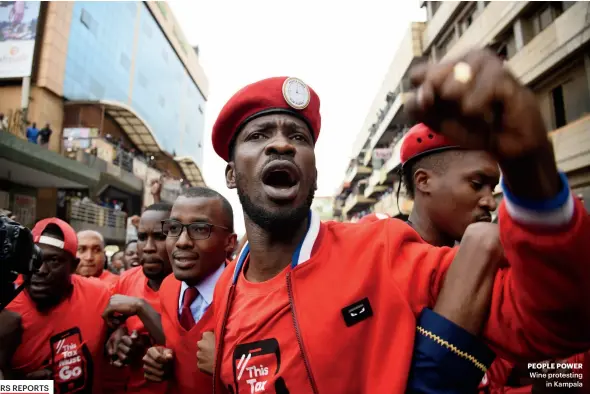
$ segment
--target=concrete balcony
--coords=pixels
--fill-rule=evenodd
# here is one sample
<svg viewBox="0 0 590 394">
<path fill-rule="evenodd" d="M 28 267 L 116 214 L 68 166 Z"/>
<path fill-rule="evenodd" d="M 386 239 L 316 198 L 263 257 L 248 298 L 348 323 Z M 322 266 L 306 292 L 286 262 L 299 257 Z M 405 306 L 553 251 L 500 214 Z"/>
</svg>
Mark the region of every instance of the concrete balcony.
<svg viewBox="0 0 590 394">
<path fill-rule="evenodd" d="M 368 175 L 372 173 L 372 169 L 368 167 L 361 165 L 357 164 L 349 170 L 346 175 L 344 182 L 347 183 L 352 183 L 364 178 Z"/>
<path fill-rule="evenodd" d="M 590 166 L 590 115 L 584 117 L 550 133 L 554 148 L 557 164 L 560 170 L 567 173 Z"/>
<path fill-rule="evenodd" d="M 342 210 L 342 215 L 345 217 L 354 213 L 362 210 L 375 203 L 376 201 L 375 199 L 366 197 L 362 194 L 351 194 L 346 200 L 344 206 Z"/>
<path fill-rule="evenodd" d="M 392 172 L 393 172 L 401 165 L 401 161 L 400 156 L 401 147 L 405 138 L 404 136 L 394 145 L 392 154 L 390 160 L 386 161 L 381 169 L 381 178 L 380 183 L 384 183 L 390 176 Z"/>
<path fill-rule="evenodd" d="M 85 165 L 100 172 L 100 180 L 96 190 L 101 190 L 107 185 L 111 185 L 130 193 L 137 194 L 141 194 L 143 187 L 143 180 L 139 178 L 132 173 L 125 170 L 118 166 L 104 160 L 83 150 L 78 150 L 74 152 L 67 152 L 67 157 Z"/>
<path fill-rule="evenodd" d="M 367 198 L 371 198 L 375 194 L 383 192 L 387 190 L 387 186 L 381 184 L 381 170 L 374 170 L 370 177 L 369 176 L 368 184 L 364 192 L 364 196 Z"/>
<path fill-rule="evenodd" d="M 590 3 L 586 2 L 577 2 L 559 16 L 553 23 L 536 36 L 507 62 L 510 69 L 524 84 L 529 84 L 552 68 L 570 54 L 578 50 L 590 40 L 590 25 L 587 21 Z M 510 3 L 491 2 L 489 8 L 494 4 L 514 4 Z"/>
<path fill-rule="evenodd" d="M 368 151 L 364 158 L 364 164 L 367 165 L 370 163 L 372 153 L 376 146 L 383 143 L 389 137 L 391 141 L 392 135 L 400 131 L 391 126 L 400 123 L 404 124 L 404 119 L 405 117 L 402 110 L 405 103 L 409 97 L 409 93 L 400 93 L 395 100 L 387 112 L 382 122 L 374 135 L 371 139 Z"/>
<path fill-rule="evenodd" d="M 124 244 L 126 239 L 126 217 L 125 213 L 93 204 L 77 201 L 68 205 L 68 211 L 67 215 L 69 224 L 77 231 L 88 230 L 93 230 L 102 234 L 106 243 Z"/>
<path fill-rule="evenodd" d="M 470 49 L 483 47 L 494 41 L 497 36 L 506 29 L 509 24 L 513 22 L 529 3 L 525 1 L 517 2 L 513 1 L 509 2 L 491 1 L 483 11 L 474 18 L 473 22 L 444 56 L 443 60 L 453 59 L 463 54 Z M 439 12 L 446 4 L 448 9 L 454 3 L 444 2 L 435 16 L 435 18 L 439 17 Z"/>
<path fill-rule="evenodd" d="M 429 20 L 426 28 L 422 34 L 422 47 L 426 52 L 448 25 L 452 17 L 458 10 L 462 2 L 456 1 L 445 1 L 440 3 L 440 5 L 431 20 Z"/>
</svg>

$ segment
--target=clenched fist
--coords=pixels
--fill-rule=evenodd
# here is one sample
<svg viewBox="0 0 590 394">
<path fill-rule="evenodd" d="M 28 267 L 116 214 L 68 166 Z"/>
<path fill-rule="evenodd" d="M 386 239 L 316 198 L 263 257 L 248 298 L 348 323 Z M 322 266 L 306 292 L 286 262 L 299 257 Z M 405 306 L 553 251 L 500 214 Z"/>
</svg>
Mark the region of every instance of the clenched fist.
<svg viewBox="0 0 590 394">
<path fill-rule="evenodd" d="M 204 332 L 202 338 L 197 344 L 198 348 L 197 357 L 197 365 L 200 370 L 211 375 L 213 374 L 214 366 L 215 350 L 214 352 L 215 344 L 215 337 L 213 332 Z"/>
<path fill-rule="evenodd" d="M 160 382 L 169 379 L 172 368 L 173 354 L 172 350 L 161 346 L 150 347 L 143 359 L 144 365 L 144 376 L 148 381 Z"/>
<path fill-rule="evenodd" d="M 466 148 L 485 150 L 495 155 L 500 159 L 510 159 L 525 155 L 536 150 L 547 143 L 547 134 L 536 98 L 532 92 L 517 81 L 515 77 L 505 68 L 502 60 L 489 50 L 473 50 L 458 60 L 420 66 L 412 71 L 411 80 L 418 88 L 415 97 L 406 105 L 413 115 L 435 130 L 444 134 Z"/>
<path fill-rule="evenodd" d="M 418 66 L 411 71 L 411 81 L 417 88 L 415 94 L 407 101 L 405 108 L 416 121 L 422 122 L 467 149 L 484 150 L 494 155 L 500 164 L 506 185 L 518 197 L 531 200 L 543 200 L 553 198 L 562 187 L 559 177 L 552 148 L 535 95 L 518 81 L 504 66 L 503 61 L 489 50 L 474 50 L 457 60 Z"/>
</svg>

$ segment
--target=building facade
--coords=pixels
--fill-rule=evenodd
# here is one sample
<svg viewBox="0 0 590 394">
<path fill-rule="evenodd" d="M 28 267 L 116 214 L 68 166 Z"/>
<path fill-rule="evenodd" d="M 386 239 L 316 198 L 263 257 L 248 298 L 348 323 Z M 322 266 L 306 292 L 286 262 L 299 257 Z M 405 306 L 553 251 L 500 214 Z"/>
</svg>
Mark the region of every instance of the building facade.
<svg viewBox="0 0 590 394">
<path fill-rule="evenodd" d="M 427 23 L 412 23 L 404 40 L 397 52 L 380 91 L 353 148 L 351 163 L 335 199 L 335 213 L 345 220 L 356 220 L 368 212 L 380 212 L 394 216 L 407 215 L 413 207 L 401 187 L 398 200 L 400 158 L 399 152 L 403 136 L 413 124 L 403 114 L 404 94 L 408 89 L 407 71 L 416 61 L 440 61 L 455 58 L 472 48 L 487 47 L 503 57 L 509 70 L 535 93 L 539 101 L 547 129 L 553 142 L 559 168 L 567 173 L 574 192 L 584 198 L 588 208 L 590 201 L 590 45 L 590 2 L 447 2 L 429 1 L 420 3 L 427 11 Z M 502 193 L 497 189 L 499 200 Z"/>
<path fill-rule="evenodd" d="M 96 201 L 116 201 L 130 215 L 138 213 L 151 202 L 150 185 L 153 179 L 160 178 L 164 180 L 163 197 L 171 201 L 179 193 L 181 185 L 203 185 L 201 170 L 203 162 L 204 114 L 208 93 L 208 82 L 195 50 L 187 42 L 166 2 L 28 2 L 3 2 L 0 6 L 0 111 L 6 118 L 0 138 L 0 208 L 19 210 L 20 196 L 28 195 L 31 221 L 56 214 L 70 218 L 69 200 L 85 198 Z M 26 141 L 27 129 L 34 122 L 39 130 L 48 124 L 52 132 L 47 148 Z"/>
</svg>

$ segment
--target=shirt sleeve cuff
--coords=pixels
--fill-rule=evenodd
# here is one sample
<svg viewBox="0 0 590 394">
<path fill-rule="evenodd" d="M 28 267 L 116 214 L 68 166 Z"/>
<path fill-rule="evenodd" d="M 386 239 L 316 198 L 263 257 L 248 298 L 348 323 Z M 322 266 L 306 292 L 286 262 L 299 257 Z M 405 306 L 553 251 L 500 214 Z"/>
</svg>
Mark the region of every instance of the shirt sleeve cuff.
<svg viewBox="0 0 590 394">
<path fill-rule="evenodd" d="M 414 347 L 414 355 L 408 388 L 417 392 L 426 393 L 433 392 L 429 388 L 453 387 L 461 392 L 475 392 L 487 370 L 495 358 L 495 353 L 484 344 L 481 340 L 447 319 L 429 309 L 424 308 L 417 323 L 417 334 Z"/>
<path fill-rule="evenodd" d="M 571 193 L 566 175 L 560 172 L 561 188 L 560 192 L 553 198 L 548 200 L 538 201 L 525 200 L 514 195 L 507 188 L 503 180 L 501 184 L 503 192 L 506 209 L 511 218 L 520 224 L 560 227 L 570 223 L 574 215 L 574 201 Z"/>
</svg>

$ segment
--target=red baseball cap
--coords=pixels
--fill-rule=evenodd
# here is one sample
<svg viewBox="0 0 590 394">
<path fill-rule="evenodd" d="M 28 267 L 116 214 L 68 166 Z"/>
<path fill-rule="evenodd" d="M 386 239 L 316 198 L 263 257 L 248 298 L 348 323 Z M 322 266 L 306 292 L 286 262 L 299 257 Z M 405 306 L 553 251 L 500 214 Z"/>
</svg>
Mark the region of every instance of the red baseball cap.
<svg viewBox="0 0 590 394">
<path fill-rule="evenodd" d="M 312 133 L 316 142 L 319 135 L 321 126 L 320 101 L 316 92 L 299 79 L 290 77 L 273 77 L 250 84 L 235 93 L 223 107 L 213 127 L 212 134 L 212 143 L 215 151 L 224 161 L 229 161 L 229 153 L 230 145 L 241 128 L 248 122 L 260 116 L 277 113 L 286 113 L 297 117 L 306 122 Z"/>
<path fill-rule="evenodd" d="M 409 161 L 434 153 L 446 150 L 461 148 L 441 134 L 435 132 L 425 125 L 420 123 L 412 127 L 405 136 L 400 151 L 400 157 L 402 166 Z"/>
<path fill-rule="evenodd" d="M 37 222 L 32 231 L 34 243 L 50 245 L 66 251 L 75 257 L 77 253 L 78 244 L 75 230 L 66 222 L 60 219 L 54 217 L 52 218 L 47 218 Z M 63 241 L 47 236 L 42 235 L 49 224 L 55 225 L 60 229 L 63 234 Z"/>
<path fill-rule="evenodd" d="M 370 223 L 377 222 L 377 221 L 390 218 L 390 216 L 386 214 L 380 213 L 372 213 L 362 217 L 357 223 L 361 224 L 362 223 Z"/>
</svg>

